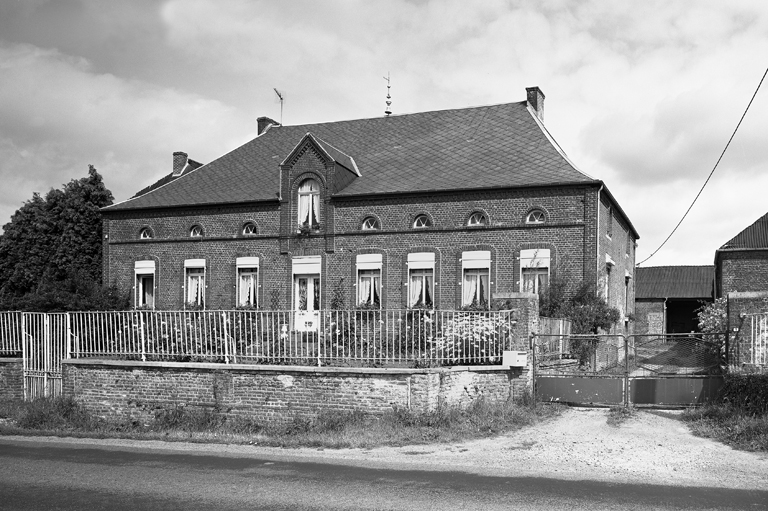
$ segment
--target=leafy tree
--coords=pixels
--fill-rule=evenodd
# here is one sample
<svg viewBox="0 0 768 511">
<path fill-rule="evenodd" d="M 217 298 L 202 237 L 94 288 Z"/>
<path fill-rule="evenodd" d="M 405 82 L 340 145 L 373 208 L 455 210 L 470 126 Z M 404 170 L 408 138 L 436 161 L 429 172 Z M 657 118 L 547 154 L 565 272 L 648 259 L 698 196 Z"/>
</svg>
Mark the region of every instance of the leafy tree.
<svg viewBox="0 0 768 511">
<path fill-rule="evenodd" d="M 102 223 L 99 209 L 112 204 L 113 198 L 96 169 L 91 164 L 87 177 L 70 181 L 61 190 L 52 189 L 43 198 L 37 193 L 18 210 L 3 228 L 4 232 L 0 237 L 0 307 L 5 308 L 42 311 L 99 308 L 122 308 L 123 299 L 118 299 L 115 289 L 102 289 L 99 285 L 102 273 Z"/>
<path fill-rule="evenodd" d="M 615 308 L 608 306 L 604 299 L 598 295 L 593 286 L 586 283 L 581 284 L 571 296 L 567 292 L 567 286 L 563 279 L 555 277 L 551 281 L 547 289 L 540 299 L 539 313 L 542 317 L 565 318 L 572 320 L 572 334 L 597 334 L 599 330 L 609 330 L 621 317 L 620 311 Z"/>
</svg>

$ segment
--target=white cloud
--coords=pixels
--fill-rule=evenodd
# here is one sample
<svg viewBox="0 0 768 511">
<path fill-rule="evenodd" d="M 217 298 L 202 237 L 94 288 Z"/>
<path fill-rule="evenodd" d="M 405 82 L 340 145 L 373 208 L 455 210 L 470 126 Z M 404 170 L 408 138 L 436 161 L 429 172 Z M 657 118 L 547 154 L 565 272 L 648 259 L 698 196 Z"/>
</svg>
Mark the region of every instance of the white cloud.
<svg viewBox="0 0 768 511">
<path fill-rule="evenodd" d="M 14 210 L 35 191 L 43 192 L 86 174 L 88 164 L 95 164 L 117 199 L 125 199 L 142 187 L 170 171 L 172 150 L 187 150 L 191 157 L 206 161 L 216 157 L 253 135 L 252 127 L 237 110 L 217 102 L 177 90 L 158 87 L 148 83 L 92 72 L 87 61 L 62 54 L 54 50 L 37 48 L 29 45 L 1 45 L 0 58 L 3 81 L 0 92 L 0 178 L 15 183 L 13 194 L 8 189 L 0 198 L 0 214 L 7 219 Z"/>
</svg>

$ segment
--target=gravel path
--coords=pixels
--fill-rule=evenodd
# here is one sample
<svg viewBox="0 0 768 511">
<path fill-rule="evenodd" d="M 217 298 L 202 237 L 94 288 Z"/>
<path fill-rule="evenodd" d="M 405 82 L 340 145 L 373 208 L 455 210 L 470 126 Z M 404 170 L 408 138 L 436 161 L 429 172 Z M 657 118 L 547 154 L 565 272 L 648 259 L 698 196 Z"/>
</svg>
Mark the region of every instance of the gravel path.
<svg viewBox="0 0 768 511">
<path fill-rule="evenodd" d="M 679 412 L 661 411 L 640 411 L 632 418 L 617 426 L 607 425 L 608 409 L 567 408 L 560 417 L 519 431 L 493 438 L 462 443 L 378 448 L 369 450 L 355 449 L 328 450 L 318 449 L 284 449 L 254 446 L 175 443 L 153 441 L 99 440 L 41 438 L 34 441 L 102 445 L 111 448 L 159 449 L 190 453 L 301 461 L 415 470 L 462 471 L 478 474 L 512 477 L 546 477 L 558 479 L 607 481 L 648 484 L 754 489 L 762 489 L 768 487 L 768 455 L 737 451 L 714 441 L 693 436 L 679 418 Z"/>
</svg>

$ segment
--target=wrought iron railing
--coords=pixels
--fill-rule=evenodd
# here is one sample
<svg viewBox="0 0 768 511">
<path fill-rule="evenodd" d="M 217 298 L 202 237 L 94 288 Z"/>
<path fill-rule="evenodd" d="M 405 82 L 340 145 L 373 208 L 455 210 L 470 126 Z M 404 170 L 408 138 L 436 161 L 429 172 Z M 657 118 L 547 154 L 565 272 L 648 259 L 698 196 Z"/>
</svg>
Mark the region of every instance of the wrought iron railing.
<svg viewBox="0 0 768 511">
<path fill-rule="evenodd" d="M 22 321 L 22 312 L 14 312 L 2 311 L 0 314 L 0 356 L 8 357 L 9 356 L 21 356 L 22 350 L 22 340 L 23 336 Z"/>
<path fill-rule="evenodd" d="M 515 320 L 511 311 L 360 310 L 306 312 L 245 310 L 215 311 L 137 311 L 70 312 L 70 357 L 75 358 L 108 358 L 153 361 L 176 361 L 263 364 L 294 364 L 324 366 L 385 366 L 389 365 L 428 366 L 479 364 L 501 364 L 502 352 L 511 348 Z"/>
</svg>

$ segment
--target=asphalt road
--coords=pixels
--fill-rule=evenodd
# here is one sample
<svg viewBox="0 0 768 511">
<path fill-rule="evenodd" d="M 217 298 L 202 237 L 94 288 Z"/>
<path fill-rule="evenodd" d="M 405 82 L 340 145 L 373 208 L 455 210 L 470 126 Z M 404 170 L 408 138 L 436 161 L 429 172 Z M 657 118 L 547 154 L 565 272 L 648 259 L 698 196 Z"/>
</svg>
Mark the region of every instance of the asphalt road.
<svg viewBox="0 0 768 511">
<path fill-rule="evenodd" d="M 409 471 L 293 461 L 289 450 L 283 459 L 187 453 L 158 449 L 100 446 L 97 441 L 89 446 L 0 438 L 0 510 L 194 510 L 211 509 L 224 510 L 267 509 L 271 510 L 392 509 L 480 509 L 484 510 L 603 509 L 768 509 L 768 490 L 747 490 L 624 484 L 589 481 L 568 481 L 545 478 L 490 477 L 450 471 Z"/>
</svg>

